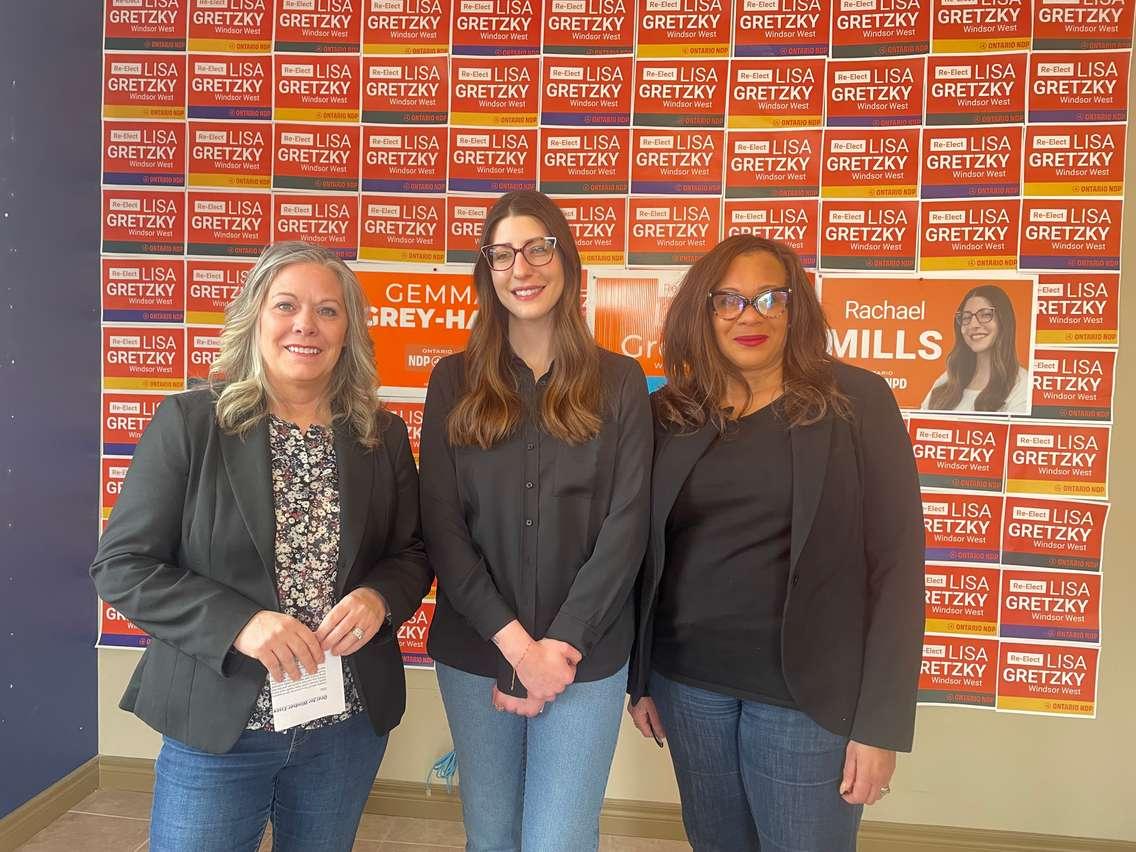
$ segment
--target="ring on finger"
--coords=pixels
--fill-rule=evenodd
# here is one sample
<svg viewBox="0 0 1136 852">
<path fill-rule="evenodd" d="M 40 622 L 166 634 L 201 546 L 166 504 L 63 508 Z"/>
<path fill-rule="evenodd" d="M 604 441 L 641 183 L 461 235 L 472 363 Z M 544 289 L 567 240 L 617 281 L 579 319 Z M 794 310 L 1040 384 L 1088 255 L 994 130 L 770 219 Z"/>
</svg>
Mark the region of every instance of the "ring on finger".
<svg viewBox="0 0 1136 852">
<path fill-rule="evenodd" d="M 365 633 L 363 629 L 356 625 L 350 632 L 358 641 L 362 641 L 364 639 Z"/>
<path fill-rule="evenodd" d="M 891 790 L 889 785 L 885 785 L 880 788 L 879 795 L 879 799 L 889 794 Z"/>
</svg>

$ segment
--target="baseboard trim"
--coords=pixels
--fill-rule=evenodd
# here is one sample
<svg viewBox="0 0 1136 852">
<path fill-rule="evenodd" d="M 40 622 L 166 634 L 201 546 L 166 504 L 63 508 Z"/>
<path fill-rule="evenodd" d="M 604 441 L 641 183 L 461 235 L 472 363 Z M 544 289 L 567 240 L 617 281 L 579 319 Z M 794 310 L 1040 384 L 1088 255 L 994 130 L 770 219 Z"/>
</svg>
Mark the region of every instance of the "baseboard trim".
<svg viewBox="0 0 1136 852">
<path fill-rule="evenodd" d="M 68 811 L 76 804 L 99 787 L 99 758 L 93 757 L 66 776 L 50 786 L 0 820 L 0 849 L 14 849 L 26 842 Z"/>
<path fill-rule="evenodd" d="M 1109 840 L 937 826 L 864 821 L 859 832 L 858 852 L 1122 852 L 1136 852 L 1136 843 Z M 408 782 L 376 780 L 364 809 L 368 813 L 428 819 L 461 820 L 460 796 L 441 785 L 431 785 L 428 793 L 425 785 Z M 631 800 L 607 799 L 601 814 L 601 833 L 658 839 L 685 840 L 679 806 Z M 103 756 L 98 761 L 99 784 L 102 788 L 146 792 L 152 791 L 154 775 L 152 760 Z M 4 848 L 0 834 L 0 848 Z"/>
</svg>

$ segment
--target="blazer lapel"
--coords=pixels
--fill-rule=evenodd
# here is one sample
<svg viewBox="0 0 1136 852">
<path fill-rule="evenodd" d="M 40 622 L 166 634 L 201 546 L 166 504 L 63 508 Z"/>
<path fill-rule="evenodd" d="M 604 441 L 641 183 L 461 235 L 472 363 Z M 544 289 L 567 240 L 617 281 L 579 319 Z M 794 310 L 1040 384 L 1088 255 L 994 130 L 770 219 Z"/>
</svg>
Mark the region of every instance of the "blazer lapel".
<svg viewBox="0 0 1136 852">
<path fill-rule="evenodd" d="M 239 511 L 269 577 L 275 578 L 275 521 L 268 444 L 268 418 L 262 418 L 246 436 L 242 437 L 220 431 L 220 444 L 225 467 Z"/>
<path fill-rule="evenodd" d="M 356 560 L 368 519 L 374 466 L 373 460 L 356 441 L 348 425 L 344 423 L 336 426 L 334 436 L 339 486 L 340 512 L 340 538 L 336 585 L 337 592 L 342 593 L 349 573 Z"/>
<path fill-rule="evenodd" d="M 665 528 L 665 522 L 681 489 L 696 462 L 706 451 L 718 433 L 714 426 L 708 423 L 695 432 L 683 434 L 664 433 L 658 438 L 659 444 L 654 463 L 652 497 L 652 516 L 658 524 L 658 529 L 653 531 L 660 536 Z"/>
<path fill-rule="evenodd" d="M 792 428 L 790 432 L 793 472 L 792 514 L 791 519 L 791 547 L 789 571 L 792 576 L 815 518 L 826 474 L 833 419 L 830 413 L 822 420 L 807 426 Z"/>
</svg>

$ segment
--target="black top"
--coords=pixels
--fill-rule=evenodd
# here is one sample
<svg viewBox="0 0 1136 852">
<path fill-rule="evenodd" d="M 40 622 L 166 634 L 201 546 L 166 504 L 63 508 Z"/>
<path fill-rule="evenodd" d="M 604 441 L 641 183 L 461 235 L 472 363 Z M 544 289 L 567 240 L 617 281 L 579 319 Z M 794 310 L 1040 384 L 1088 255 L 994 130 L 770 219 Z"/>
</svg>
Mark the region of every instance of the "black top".
<svg viewBox="0 0 1136 852">
<path fill-rule="evenodd" d="M 792 503 L 792 468 L 789 435 L 773 404 L 739 420 L 727 437 L 717 439 L 696 463 L 678 495 L 666 525 L 666 561 L 660 587 L 654 631 L 653 667 L 669 678 L 701 688 L 781 706 L 795 706 L 782 674 L 780 631 L 788 581 Z"/>
<path fill-rule="evenodd" d="M 496 677 L 501 690 L 524 696 L 524 688 L 490 638 L 515 617 L 535 639 L 549 637 L 571 644 L 583 654 L 575 680 L 587 682 L 615 674 L 628 658 L 635 628 L 632 593 L 646 544 L 653 431 L 644 373 L 635 361 L 603 350 L 599 351 L 606 412 L 599 436 L 579 446 L 570 446 L 540 429 L 535 412 L 549 375 L 536 379 L 521 359 L 513 358 L 518 390 L 527 408 L 521 425 L 512 436 L 488 449 L 450 446 L 445 434 L 446 419 L 465 386 L 464 352 L 440 360 L 432 373 L 423 416 L 420 457 L 423 535 L 438 578 L 437 606 L 428 641 L 428 651 L 437 661 L 484 677 Z"/>
</svg>

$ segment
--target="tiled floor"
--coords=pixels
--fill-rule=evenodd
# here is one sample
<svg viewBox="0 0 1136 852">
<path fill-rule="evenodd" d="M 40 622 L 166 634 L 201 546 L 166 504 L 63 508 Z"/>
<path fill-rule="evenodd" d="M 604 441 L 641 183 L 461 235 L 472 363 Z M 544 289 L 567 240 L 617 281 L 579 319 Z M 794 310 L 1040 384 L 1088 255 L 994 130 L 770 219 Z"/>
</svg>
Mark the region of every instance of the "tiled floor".
<svg viewBox="0 0 1136 852">
<path fill-rule="evenodd" d="M 146 849 L 151 798 L 149 794 L 107 790 L 99 790 L 88 797 L 19 849 L 37 852 L 136 852 Z M 416 819 L 365 814 L 360 826 L 354 850 L 371 852 L 437 852 L 464 848 L 465 836 L 460 822 Z M 677 852 L 691 848 L 685 843 L 604 835 L 601 839 L 600 852 Z M 261 850 L 271 849 L 270 839 L 266 837 Z"/>
</svg>

